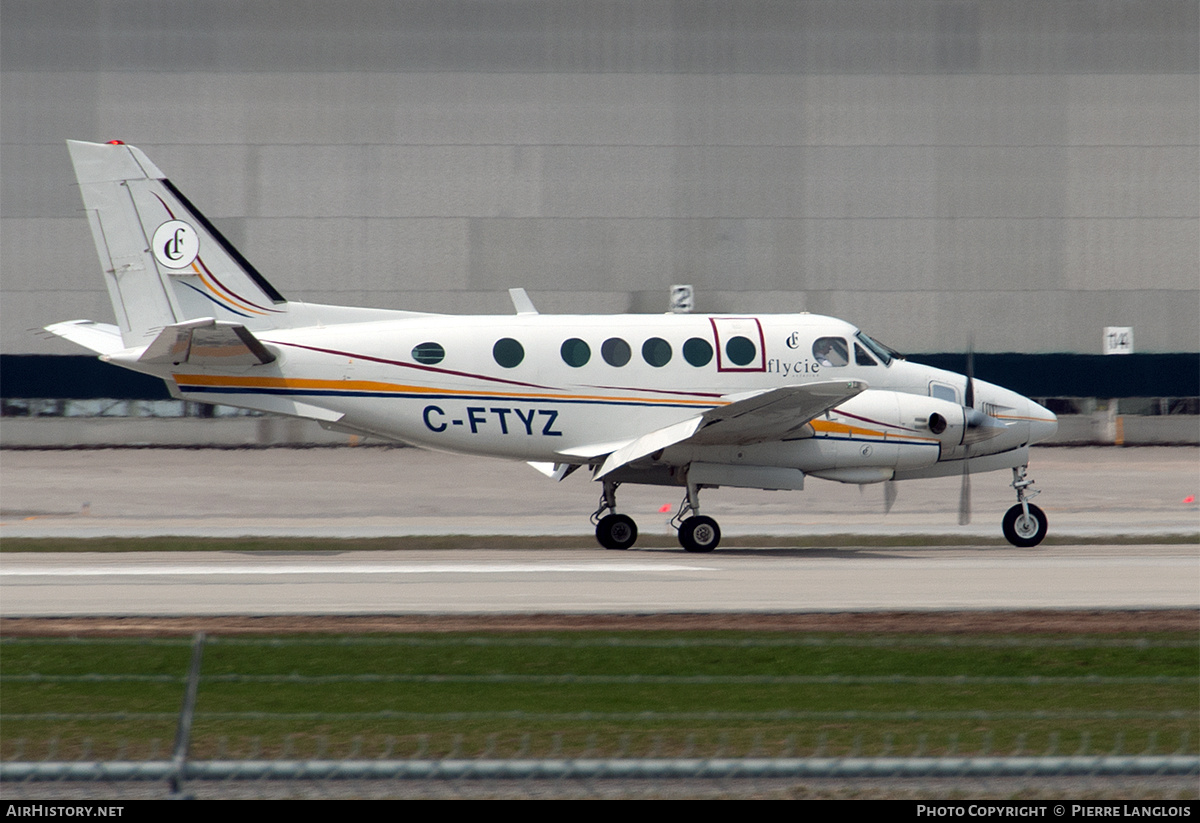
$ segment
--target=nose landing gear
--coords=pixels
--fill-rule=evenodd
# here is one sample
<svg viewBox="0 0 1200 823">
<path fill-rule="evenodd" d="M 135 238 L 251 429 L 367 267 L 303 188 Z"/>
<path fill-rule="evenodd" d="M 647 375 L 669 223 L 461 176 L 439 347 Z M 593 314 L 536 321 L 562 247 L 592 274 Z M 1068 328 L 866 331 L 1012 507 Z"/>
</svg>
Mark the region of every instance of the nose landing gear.
<svg viewBox="0 0 1200 823">
<path fill-rule="evenodd" d="M 1018 502 L 1007 511 L 1002 522 L 1002 527 L 1005 538 L 1013 545 L 1022 548 L 1029 548 L 1041 543 L 1048 531 L 1048 521 L 1043 511 L 1038 507 L 1028 502 L 1041 491 L 1029 489 L 1035 481 L 1026 478 L 1027 466 L 1013 467 L 1013 478 L 1012 487 L 1016 490 Z"/>
</svg>

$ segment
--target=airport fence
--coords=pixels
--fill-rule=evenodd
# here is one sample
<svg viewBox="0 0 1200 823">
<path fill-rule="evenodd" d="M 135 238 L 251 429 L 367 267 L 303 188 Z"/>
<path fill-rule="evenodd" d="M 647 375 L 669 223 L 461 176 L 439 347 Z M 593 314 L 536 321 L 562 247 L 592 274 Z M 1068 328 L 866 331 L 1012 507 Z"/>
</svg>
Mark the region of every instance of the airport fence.
<svg viewBox="0 0 1200 823">
<path fill-rule="evenodd" d="M 380 638 L 233 640 L 196 635 L 190 643 L 190 662 L 174 672 L 187 641 L 3 641 L 0 782 L 163 782 L 176 793 L 196 781 L 505 780 L 604 780 L 1199 776 L 1197 674 L 1186 671 L 1196 644 L 1176 638 L 1099 639 L 803 638 L 740 640 L 505 638 Z M 945 658 L 979 661 L 977 674 L 910 673 Z M 1056 671 L 1091 664 L 1076 674 L 1028 674 L 1035 657 Z M 743 672 L 722 674 L 701 658 L 720 657 Z M 811 671 L 786 673 L 798 648 Z M 851 668 L 858 659 L 862 672 L 824 673 L 821 667 Z M 1144 666 L 1147 674 L 1119 674 L 1126 665 Z M 681 650 L 694 670 L 678 674 Z M 632 666 L 629 649 L 650 654 Z M 226 653 L 204 664 L 207 647 Z M 993 673 L 997 661 L 1015 674 Z M 643 661 L 663 658 L 658 671 Z M 144 670 L 130 673 L 131 657 Z"/>
</svg>

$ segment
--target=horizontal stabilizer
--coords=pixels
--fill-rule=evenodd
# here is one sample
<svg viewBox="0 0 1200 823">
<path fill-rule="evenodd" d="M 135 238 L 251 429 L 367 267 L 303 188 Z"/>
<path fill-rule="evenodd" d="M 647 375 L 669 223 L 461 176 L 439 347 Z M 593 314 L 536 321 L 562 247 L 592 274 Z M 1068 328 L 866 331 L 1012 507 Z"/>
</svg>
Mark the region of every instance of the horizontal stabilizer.
<svg viewBox="0 0 1200 823">
<path fill-rule="evenodd" d="M 203 365 L 240 366 L 266 364 L 274 361 L 275 357 L 250 331 L 240 324 L 208 318 L 202 318 L 165 327 L 137 359 L 140 363 L 155 364 L 161 363 Z"/>
<path fill-rule="evenodd" d="M 867 389 L 866 382 L 853 380 L 816 383 L 776 388 L 747 395 L 731 396 L 725 405 L 715 407 L 699 415 L 649 433 L 614 451 L 606 460 L 597 475 L 598 479 L 626 465 L 667 447 L 686 443 L 692 445 L 736 445 L 776 440 L 801 430 L 809 421 Z"/>
<path fill-rule="evenodd" d="M 45 327 L 45 331 L 100 354 L 112 354 L 125 348 L 119 328 L 111 324 L 97 323 L 90 320 L 72 320 L 53 324 Z"/>
</svg>

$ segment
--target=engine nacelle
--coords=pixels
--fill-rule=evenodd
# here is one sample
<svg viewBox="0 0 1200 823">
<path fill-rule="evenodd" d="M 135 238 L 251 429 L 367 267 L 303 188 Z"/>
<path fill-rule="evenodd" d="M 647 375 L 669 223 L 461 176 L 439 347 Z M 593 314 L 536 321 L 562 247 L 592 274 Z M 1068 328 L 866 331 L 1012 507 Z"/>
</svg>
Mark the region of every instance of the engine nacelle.
<svg viewBox="0 0 1200 823">
<path fill-rule="evenodd" d="M 935 398 L 895 392 L 868 390 L 812 421 L 813 439 L 818 442 L 825 459 L 832 464 L 829 468 L 810 468 L 808 473 L 827 479 L 851 483 L 871 483 L 890 479 L 895 471 L 921 468 L 935 464 L 940 459 L 944 446 L 951 448 L 961 441 L 965 423 L 963 409 L 958 404 Z"/>
<path fill-rule="evenodd" d="M 880 482 L 890 479 L 896 471 L 909 471 L 927 467 L 939 462 L 944 448 L 950 450 L 962 441 L 965 423 L 963 408 L 957 404 L 936 398 L 886 391 L 868 390 L 811 421 L 801 429 L 781 440 L 733 446 L 670 447 L 659 458 L 666 464 L 683 465 L 694 461 L 729 466 L 788 467 L 825 479 L 858 484 Z"/>
</svg>

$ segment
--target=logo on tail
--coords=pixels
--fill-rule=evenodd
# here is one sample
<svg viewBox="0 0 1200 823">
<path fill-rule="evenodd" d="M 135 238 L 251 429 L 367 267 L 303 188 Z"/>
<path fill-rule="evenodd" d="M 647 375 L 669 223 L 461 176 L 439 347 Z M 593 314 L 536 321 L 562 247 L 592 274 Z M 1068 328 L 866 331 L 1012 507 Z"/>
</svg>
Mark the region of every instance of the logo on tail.
<svg viewBox="0 0 1200 823">
<path fill-rule="evenodd" d="M 192 226 L 180 220 L 171 220 L 160 225 L 154 232 L 152 245 L 155 257 L 160 264 L 171 269 L 182 269 L 191 265 L 198 255 L 199 249 L 199 235 Z"/>
</svg>

